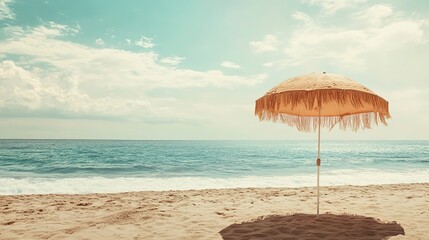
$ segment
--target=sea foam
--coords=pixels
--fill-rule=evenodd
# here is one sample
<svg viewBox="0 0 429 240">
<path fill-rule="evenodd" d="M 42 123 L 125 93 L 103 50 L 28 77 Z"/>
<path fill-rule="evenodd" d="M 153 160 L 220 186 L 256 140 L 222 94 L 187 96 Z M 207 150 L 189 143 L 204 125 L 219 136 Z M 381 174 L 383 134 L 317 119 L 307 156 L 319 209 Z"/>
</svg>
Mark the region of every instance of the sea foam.
<svg viewBox="0 0 429 240">
<path fill-rule="evenodd" d="M 53 178 L 27 177 L 29 178 L 0 178 L 0 195 L 27 194 L 48 194 L 52 193 L 73 194 L 96 193 L 110 193 L 136 191 L 153 191 L 176 190 L 233 188 L 262 187 L 294 187 L 315 186 L 316 180 L 316 174 L 299 174 L 301 175 L 279 176 L 251 176 L 224 178 L 198 177 L 180 177 L 158 178 L 126 177 L 117 177 L 113 178 L 99 177 Z M 321 171 L 320 180 L 321 186 L 354 185 L 390 184 L 401 183 L 414 183 L 429 182 L 429 169 L 398 171 L 382 171 L 374 169 L 362 169 L 360 170 L 338 170 L 325 172 Z"/>
</svg>

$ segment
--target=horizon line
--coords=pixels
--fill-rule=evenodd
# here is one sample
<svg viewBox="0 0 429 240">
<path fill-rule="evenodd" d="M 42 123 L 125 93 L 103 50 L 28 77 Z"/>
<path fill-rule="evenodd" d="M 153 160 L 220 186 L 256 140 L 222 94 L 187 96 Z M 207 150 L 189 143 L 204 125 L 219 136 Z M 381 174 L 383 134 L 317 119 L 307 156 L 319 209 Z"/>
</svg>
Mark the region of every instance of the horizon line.
<svg viewBox="0 0 429 240">
<path fill-rule="evenodd" d="M 9 140 L 85 140 L 92 141 L 96 140 L 103 141 L 317 141 L 317 139 L 259 139 L 132 139 L 110 138 L 0 138 L 0 141 Z M 429 141 L 429 139 L 326 139 L 325 141 Z"/>
</svg>

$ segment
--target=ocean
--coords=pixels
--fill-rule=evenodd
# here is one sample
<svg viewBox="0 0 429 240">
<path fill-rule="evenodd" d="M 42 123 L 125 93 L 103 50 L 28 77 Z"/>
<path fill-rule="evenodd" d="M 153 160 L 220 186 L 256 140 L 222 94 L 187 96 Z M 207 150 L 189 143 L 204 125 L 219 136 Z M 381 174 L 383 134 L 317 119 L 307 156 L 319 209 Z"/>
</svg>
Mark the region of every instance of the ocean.
<svg viewBox="0 0 429 240">
<path fill-rule="evenodd" d="M 242 187 L 289 187 L 316 186 L 316 173 L 317 141 L 137 141 L 103 140 L 0 140 L 0 195 L 19 194 L 74 193 L 97 193 L 155 190 L 175 190 Z M 321 141 L 321 156 L 322 162 L 320 176 L 320 186 L 353 185 L 429 182 L 429 141 Z"/>
</svg>

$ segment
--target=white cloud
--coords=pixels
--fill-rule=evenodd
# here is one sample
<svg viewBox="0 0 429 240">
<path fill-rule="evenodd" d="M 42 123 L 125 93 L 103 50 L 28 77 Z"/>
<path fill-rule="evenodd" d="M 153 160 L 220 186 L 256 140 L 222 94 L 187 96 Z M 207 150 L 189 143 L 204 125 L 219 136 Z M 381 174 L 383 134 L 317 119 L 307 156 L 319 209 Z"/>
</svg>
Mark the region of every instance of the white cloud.
<svg viewBox="0 0 429 240">
<path fill-rule="evenodd" d="M 403 88 L 388 92 L 385 93 L 385 98 L 389 100 L 389 106 L 392 118 L 389 122 L 390 131 L 404 132 L 407 138 L 423 139 L 427 139 L 428 133 L 427 128 L 421 126 L 426 126 L 429 115 L 429 111 L 422 111 L 422 109 L 428 109 L 429 105 L 429 101 L 427 99 L 429 92 L 429 88 L 427 87 L 408 86 L 407 88 Z"/>
<path fill-rule="evenodd" d="M 358 13 L 357 14 L 357 19 L 358 19 L 369 24 L 373 26 L 378 26 L 382 24 L 387 20 L 385 19 L 393 15 L 393 10 L 391 6 L 382 4 L 377 4 L 362 11 Z"/>
<path fill-rule="evenodd" d="M 278 40 L 277 36 L 268 34 L 269 35 L 265 35 L 264 39 L 260 41 L 252 41 L 249 43 L 250 49 L 251 47 L 252 52 L 257 53 L 268 52 L 277 50 L 281 42 Z"/>
<path fill-rule="evenodd" d="M 141 40 L 135 41 L 135 45 L 142 47 L 146 49 L 151 48 L 153 48 L 155 44 L 152 42 L 153 40 L 154 39 L 150 38 L 142 36 L 140 39 Z"/>
<path fill-rule="evenodd" d="M 274 66 L 274 63 L 276 62 L 266 62 L 268 63 L 264 63 L 263 66 L 266 67 L 270 67 Z"/>
<path fill-rule="evenodd" d="M 35 27 L 33 33 L 38 36 L 53 37 L 63 36 L 68 35 L 73 35 L 79 32 L 79 28 L 78 27 L 74 28 L 67 25 L 58 24 L 54 22 L 50 21 L 47 25 L 41 25 L 37 27 Z M 21 32 L 24 33 L 25 35 L 25 32 Z"/>
<path fill-rule="evenodd" d="M 325 27 L 318 24 L 309 16 L 302 13 L 295 13 L 292 17 L 298 20 L 304 21 L 304 25 L 294 30 L 291 34 L 286 42 L 284 50 L 285 55 L 285 59 L 281 60 L 284 65 L 301 65 L 315 60 L 318 61 L 322 60 L 331 62 L 341 66 L 350 66 L 364 68 L 369 54 L 381 54 L 390 52 L 401 48 L 424 43 L 424 27 L 425 21 L 421 20 L 402 18 L 398 16 L 393 18 L 389 18 L 392 14 L 389 7 L 384 5 L 378 5 L 354 16 L 356 21 L 363 24 L 353 27 L 347 27 L 347 23 L 344 27 Z M 369 20 L 364 23 L 361 18 Z M 374 11 L 377 9 L 381 11 Z"/>
<path fill-rule="evenodd" d="M 305 25 L 310 25 L 314 23 L 313 19 L 307 14 L 299 11 L 297 11 L 292 14 L 292 17 L 296 20 L 302 21 Z"/>
<path fill-rule="evenodd" d="M 179 64 L 186 58 L 175 56 L 171 56 L 173 57 L 169 57 L 163 58 L 158 62 L 174 66 Z"/>
<path fill-rule="evenodd" d="M 226 61 L 223 62 L 219 65 L 226 68 L 229 68 L 238 69 L 242 67 L 238 64 L 232 62 Z"/>
<path fill-rule="evenodd" d="M 0 0 L 0 20 L 5 19 L 14 19 L 15 17 L 15 15 L 11 10 L 9 6 L 12 2 L 13 4 L 13 0 Z"/>
<path fill-rule="evenodd" d="M 282 61 L 278 60 L 277 61 L 273 61 L 264 63 L 263 66 L 266 67 L 281 67 L 282 63 Z"/>
<path fill-rule="evenodd" d="M 13 104 L 22 105 L 30 109 L 34 109 L 39 107 L 41 99 L 41 97 L 38 92 L 42 91 L 41 84 L 39 80 L 32 77 L 30 73 L 21 68 L 17 67 L 12 61 L 4 61 L 0 63 L 0 93 L 2 97 L 0 101 L 0 106 L 7 106 Z"/>
<path fill-rule="evenodd" d="M 38 110 L 40 109 L 49 110 L 53 109 L 67 115 L 73 114 L 92 115 L 117 116 L 130 112 L 133 108 L 140 107 L 148 107 L 149 103 L 140 100 L 126 100 L 116 99 L 108 97 L 94 98 L 81 92 L 78 87 L 78 81 L 72 78 L 64 79 L 68 86 L 61 86 L 53 76 L 43 76 L 43 81 L 40 75 L 40 69 L 35 69 L 31 71 L 25 69 L 18 66 L 12 61 L 8 60 L 0 62 L 0 83 L 1 81 L 0 92 L 2 96 L 0 103 L 1 108 L 11 109 Z"/>
<path fill-rule="evenodd" d="M 152 90 L 159 88 L 184 88 L 207 87 L 230 88 L 237 86 L 252 86 L 261 82 L 268 77 L 264 74 L 247 77 L 223 74 L 220 70 L 198 71 L 175 67 L 184 58 L 176 57 L 164 58 L 160 60 L 158 54 L 151 52 L 134 52 L 116 49 L 104 48 L 93 48 L 61 39 L 65 36 L 74 34 L 77 30 L 64 25 L 49 23 L 48 25 L 40 26 L 33 28 L 7 27 L 2 30 L 7 38 L 0 42 L 0 50 L 3 54 L 0 58 L 0 90 L 2 97 L 0 101 L 0 107 L 4 109 L 26 109 L 30 111 L 45 110 L 53 110 L 64 115 L 83 116 L 87 115 L 124 117 L 128 118 L 132 116 L 139 119 L 188 119 L 190 116 L 182 116 L 183 110 L 192 107 L 185 104 L 178 106 L 174 99 L 163 97 L 150 97 L 147 93 Z M 18 60 L 8 60 L 8 55 L 21 56 Z M 165 110 L 172 107 L 178 111 Z M 184 108 L 179 111 L 178 107 Z"/>
<path fill-rule="evenodd" d="M 366 0 L 301 0 L 305 3 L 312 5 L 320 6 L 327 14 L 332 14 L 341 9 L 347 8 L 358 4 L 366 2 Z"/>
<path fill-rule="evenodd" d="M 95 40 L 95 44 L 98 45 L 102 46 L 103 45 L 105 44 L 103 40 L 100 38 L 99 38 Z"/>
</svg>

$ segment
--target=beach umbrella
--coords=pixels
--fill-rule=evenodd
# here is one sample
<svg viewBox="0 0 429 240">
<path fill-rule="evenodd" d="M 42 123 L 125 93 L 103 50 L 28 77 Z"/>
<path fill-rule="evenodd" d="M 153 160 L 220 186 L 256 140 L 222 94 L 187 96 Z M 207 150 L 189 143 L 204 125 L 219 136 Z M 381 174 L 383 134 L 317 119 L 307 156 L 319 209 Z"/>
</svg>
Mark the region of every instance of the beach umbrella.
<svg viewBox="0 0 429 240">
<path fill-rule="evenodd" d="M 319 177 L 321 161 L 320 158 L 320 128 L 325 127 L 331 129 L 338 124 L 341 129 L 350 129 L 354 131 L 361 129 L 370 128 L 373 124 L 377 125 L 381 123 L 387 126 L 386 119 L 390 118 L 387 101 L 370 90 L 366 87 L 344 76 L 322 72 L 324 73 L 312 73 L 291 78 L 275 86 L 262 97 L 256 100 L 255 113 L 261 121 L 266 120 L 285 123 L 296 128 L 300 131 L 314 131 L 318 130 L 318 153 L 316 162 L 317 168 L 317 214 L 319 214 Z"/>
</svg>

